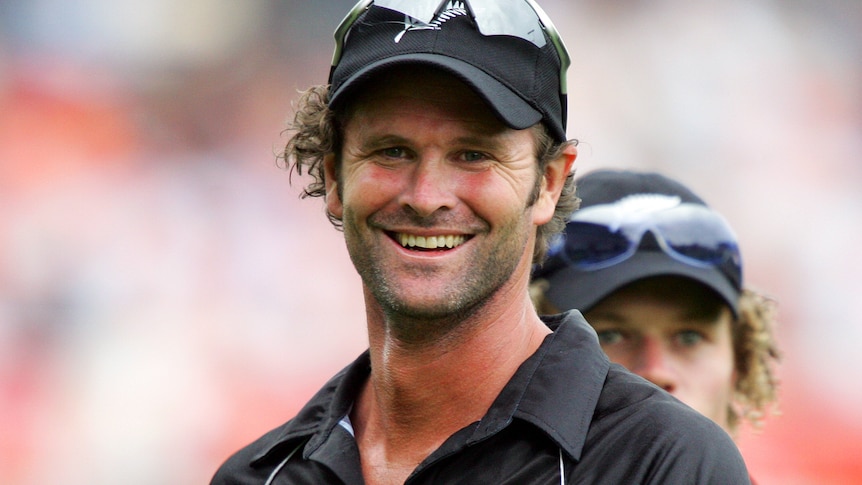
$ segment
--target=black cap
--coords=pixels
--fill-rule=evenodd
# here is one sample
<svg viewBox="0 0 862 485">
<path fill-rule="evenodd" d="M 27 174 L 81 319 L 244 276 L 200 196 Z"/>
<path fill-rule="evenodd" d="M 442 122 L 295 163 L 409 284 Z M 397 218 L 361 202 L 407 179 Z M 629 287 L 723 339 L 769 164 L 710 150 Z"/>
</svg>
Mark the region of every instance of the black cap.
<svg viewBox="0 0 862 485">
<path fill-rule="evenodd" d="M 336 109 L 346 101 L 358 86 L 375 74 L 390 68 L 423 65 L 441 69 L 459 78 L 482 97 L 503 123 L 514 129 L 524 129 L 543 121 L 554 139 L 562 143 L 566 138 L 566 97 L 561 74 L 561 64 L 568 64 L 568 57 L 562 62 L 556 46 L 562 46 L 560 39 L 550 39 L 542 28 L 540 45 L 515 35 L 484 35 L 479 29 L 467 1 L 448 1 L 428 23 L 390 8 L 371 4 L 349 29 L 330 73 L 330 107 Z"/>
<path fill-rule="evenodd" d="M 717 267 L 702 267 L 686 264 L 666 254 L 655 244 L 646 244 L 648 233 L 634 255 L 617 264 L 600 269 L 585 270 L 566 264 L 559 255 L 552 255 L 545 264 L 534 273 L 534 278 L 541 278 L 549 281 L 549 287 L 544 296 L 560 310 L 578 309 L 585 313 L 610 294 L 631 283 L 645 278 L 659 276 L 679 276 L 692 279 L 708 287 L 720 296 L 737 316 L 742 282 L 741 265 L 739 261 Z M 648 194 L 659 194 L 679 197 L 680 202 L 708 206 L 703 200 L 682 184 L 660 174 L 619 170 L 600 170 L 589 173 L 577 180 L 577 193 L 581 200 L 581 209 L 600 204 L 610 204 L 633 195 Z"/>
</svg>

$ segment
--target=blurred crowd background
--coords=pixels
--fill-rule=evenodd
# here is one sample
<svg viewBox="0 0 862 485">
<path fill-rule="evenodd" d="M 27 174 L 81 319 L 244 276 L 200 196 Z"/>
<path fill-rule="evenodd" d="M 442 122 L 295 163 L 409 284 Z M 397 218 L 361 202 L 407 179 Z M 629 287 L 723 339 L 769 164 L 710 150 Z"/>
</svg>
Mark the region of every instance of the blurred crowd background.
<svg viewBox="0 0 862 485">
<path fill-rule="evenodd" d="M 299 200 L 303 179 L 291 178 L 275 161 L 297 90 L 326 81 L 334 29 L 354 0 L 3 0 L 0 4 L 0 483 L 14 485 L 203 484 L 231 452 L 291 417 L 311 394 L 366 347 L 360 287 L 338 233 L 327 223 L 320 200 Z M 571 52 L 569 135 L 580 140 L 579 173 L 607 166 L 659 170 L 685 182 L 728 217 L 741 239 L 748 283 L 779 300 L 783 361 L 780 415 L 770 417 L 760 431 L 745 429 L 739 444 L 759 484 L 862 484 L 862 37 L 862 3 L 855 0 L 650 0 L 543 0 Z"/>
</svg>

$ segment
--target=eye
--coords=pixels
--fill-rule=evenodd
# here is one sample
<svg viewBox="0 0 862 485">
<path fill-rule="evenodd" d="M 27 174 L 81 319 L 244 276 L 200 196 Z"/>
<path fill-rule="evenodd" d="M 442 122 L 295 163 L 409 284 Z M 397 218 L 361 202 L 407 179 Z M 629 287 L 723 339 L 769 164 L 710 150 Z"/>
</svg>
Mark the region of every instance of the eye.
<svg viewBox="0 0 862 485">
<path fill-rule="evenodd" d="M 388 158 L 403 158 L 407 156 L 407 152 L 405 148 L 401 147 L 391 147 L 380 150 L 381 154 Z"/>
<path fill-rule="evenodd" d="M 607 346 L 616 344 L 622 342 L 624 337 L 620 331 L 612 329 L 602 330 L 597 331 L 599 341 L 602 346 Z"/>
<path fill-rule="evenodd" d="M 703 334 L 697 331 L 693 330 L 683 330 L 676 334 L 676 340 L 678 344 L 684 347 L 692 347 L 702 342 L 705 338 Z"/>
<path fill-rule="evenodd" d="M 485 160 L 489 158 L 486 154 L 478 151 L 466 151 L 461 154 L 462 161 L 471 162 L 477 162 Z"/>
</svg>

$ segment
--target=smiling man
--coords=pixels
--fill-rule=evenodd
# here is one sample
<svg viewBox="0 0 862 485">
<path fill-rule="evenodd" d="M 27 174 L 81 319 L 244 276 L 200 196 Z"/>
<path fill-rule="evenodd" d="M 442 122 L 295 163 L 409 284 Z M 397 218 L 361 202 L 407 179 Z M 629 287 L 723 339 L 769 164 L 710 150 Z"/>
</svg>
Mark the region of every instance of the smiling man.
<svg viewBox="0 0 862 485">
<path fill-rule="evenodd" d="M 747 483 L 746 469 L 731 439 L 716 425 L 641 378 L 608 363 L 593 331 L 577 312 L 542 320 L 534 309 L 527 290 L 532 265 L 544 258 L 550 238 L 562 229 L 576 204 L 572 171 L 577 143 L 566 139 L 565 75 L 569 60 L 559 36 L 544 13 L 531 0 L 413 1 L 360 1 L 338 28 L 329 84 L 309 89 L 299 103 L 284 157 L 293 171 L 313 176 L 303 195 L 325 198 L 328 218 L 343 231 L 348 252 L 364 286 L 369 349 L 319 390 L 297 416 L 233 455 L 216 473 L 213 484 L 363 483 L 376 484 L 716 483 Z"/>
</svg>

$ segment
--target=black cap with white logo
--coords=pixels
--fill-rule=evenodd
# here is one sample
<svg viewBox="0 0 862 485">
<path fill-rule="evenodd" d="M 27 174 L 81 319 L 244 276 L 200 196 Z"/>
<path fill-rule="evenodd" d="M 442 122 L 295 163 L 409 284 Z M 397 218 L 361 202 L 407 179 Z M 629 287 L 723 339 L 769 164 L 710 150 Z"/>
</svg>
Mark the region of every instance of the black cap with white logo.
<svg viewBox="0 0 862 485">
<path fill-rule="evenodd" d="M 416 2 L 389 0 L 368 1 L 363 0 L 350 12 L 336 32 L 336 50 L 330 75 L 330 107 L 336 109 L 348 100 L 357 87 L 374 75 L 387 69 L 417 65 L 431 66 L 451 73 L 476 91 L 506 125 L 514 129 L 524 129 L 542 121 L 555 139 L 560 142 L 566 140 L 566 106 L 565 73 L 569 60 L 562 42 L 544 12 L 530 0 L 482 0 L 463 1 L 445 0 L 436 7 L 430 6 L 439 2 Z"/>
</svg>

